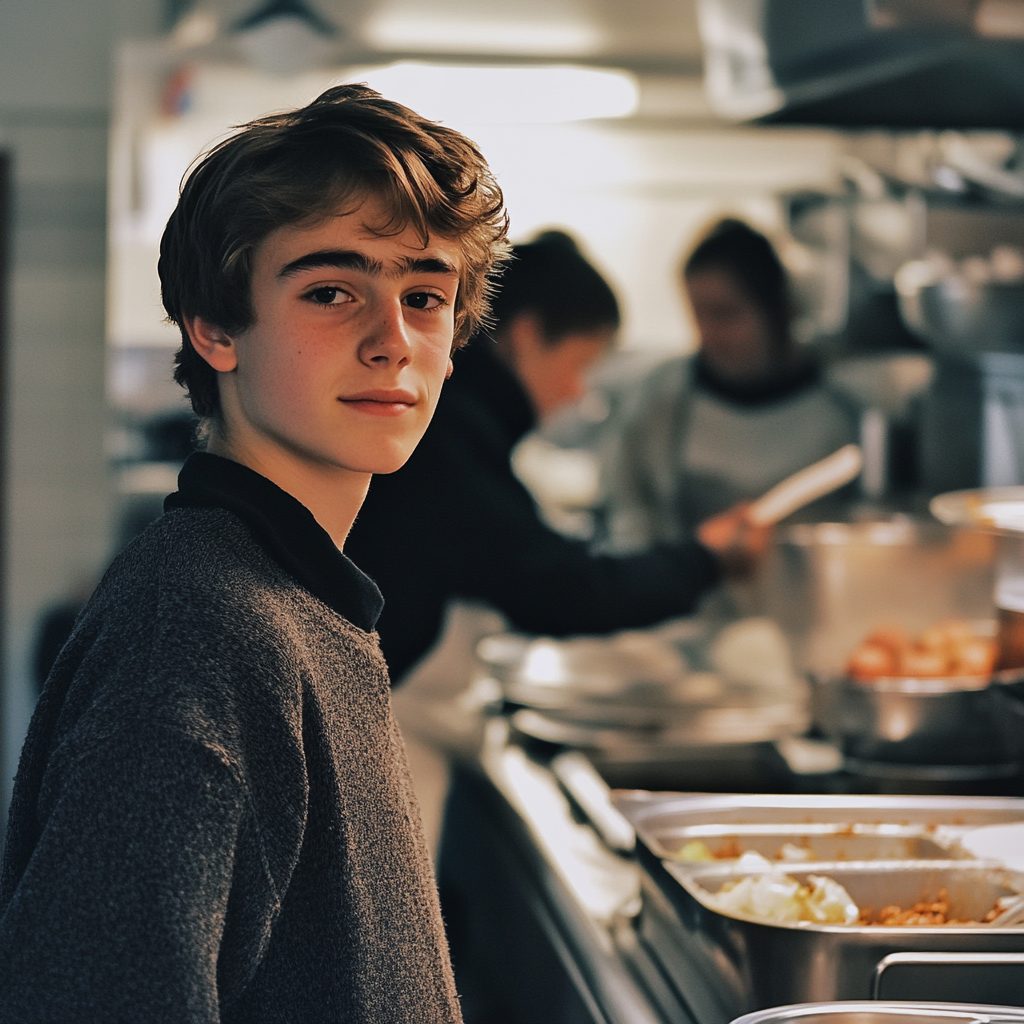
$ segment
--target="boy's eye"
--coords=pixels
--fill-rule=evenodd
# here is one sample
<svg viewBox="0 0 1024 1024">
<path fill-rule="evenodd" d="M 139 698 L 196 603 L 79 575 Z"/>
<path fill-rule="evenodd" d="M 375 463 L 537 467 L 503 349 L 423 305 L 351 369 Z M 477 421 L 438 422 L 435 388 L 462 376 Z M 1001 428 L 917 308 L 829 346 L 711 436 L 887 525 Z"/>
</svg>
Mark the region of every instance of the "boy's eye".
<svg viewBox="0 0 1024 1024">
<path fill-rule="evenodd" d="M 440 296 L 436 294 L 427 292 L 416 292 L 408 295 L 403 299 L 404 303 L 414 309 L 432 309 L 444 304 L 444 299 Z"/>
<path fill-rule="evenodd" d="M 341 304 L 350 300 L 350 296 L 340 288 L 329 286 L 323 286 L 315 289 L 308 293 L 306 297 L 317 304 L 326 305 L 336 305 Z"/>
</svg>

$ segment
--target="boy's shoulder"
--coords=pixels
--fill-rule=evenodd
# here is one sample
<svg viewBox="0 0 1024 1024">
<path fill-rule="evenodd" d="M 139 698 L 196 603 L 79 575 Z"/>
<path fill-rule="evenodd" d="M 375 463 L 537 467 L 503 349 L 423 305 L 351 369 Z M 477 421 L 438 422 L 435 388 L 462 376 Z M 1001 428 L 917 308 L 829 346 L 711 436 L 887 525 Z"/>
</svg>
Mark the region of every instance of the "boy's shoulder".
<svg viewBox="0 0 1024 1024">
<path fill-rule="evenodd" d="M 189 506 L 169 509 L 114 559 L 83 616 L 117 631 L 127 628 L 162 636 L 161 647 L 178 643 L 191 647 L 228 636 L 240 646 L 261 647 L 266 643 L 290 646 L 293 642 L 364 647 L 378 651 L 375 635 L 350 623 L 342 612 L 311 590 L 309 583 L 268 549 L 267 540 L 234 510 L 217 507 Z"/>
<path fill-rule="evenodd" d="M 254 537 L 252 529 L 238 514 L 230 509 L 212 506 L 172 507 L 134 539 L 110 566 L 112 570 L 123 560 L 123 571 L 133 574 L 152 570 L 162 574 L 195 572 L 217 578 L 224 571 L 273 575 L 282 571 Z"/>
<path fill-rule="evenodd" d="M 170 510 L 151 524 L 114 559 L 104 576 L 96 595 L 108 606 L 136 602 L 143 606 L 148 600 L 167 599 L 177 594 L 190 598 L 197 606 L 235 595 L 240 598 L 251 598 L 263 589 L 290 590 L 298 587 L 257 542 L 248 526 L 239 516 L 225 509 L 196 507 Z"/>
<path fill-rule="evenodd" d="M 80 618 L 48 681 L 61 723 L 58 733 L 86 724 L 89 744 L 127 723 L 136 723 L 141 730 L 168 729 L 209 744 L 212 729 L 218 750 L 236 747 L 235 735 L 268 728 L 291 730 L 306 692 L 334 693 L 343 701 L 355 700 L 356 691 L 387 691 L 387 671 L 375 636 L 356 629 L 290 576 L 261 545 L 246 522 L 230 510 L 201 507 L 174 509 L 152 524 L 115 559 Z"/>
<path fill-rule="evenodd" d="M 188 666 L 217 665 L 215 679 L 249 673 L 294 676 L 298 663 L 296 648 L 309 646 L 309 636 L 333 647 L 350 644 L 345 622 L 315 598 L 266 551 L 245 521 L 226 508 L 175 508 L 150 525 L 113 561 L 81 617 L 74 635 L 96 655 L 101 651 L 121 665 L 135 664 L 140 673 L 144 661 L 149 677 L 164 677 L 190 672 Z"/>
</svg>

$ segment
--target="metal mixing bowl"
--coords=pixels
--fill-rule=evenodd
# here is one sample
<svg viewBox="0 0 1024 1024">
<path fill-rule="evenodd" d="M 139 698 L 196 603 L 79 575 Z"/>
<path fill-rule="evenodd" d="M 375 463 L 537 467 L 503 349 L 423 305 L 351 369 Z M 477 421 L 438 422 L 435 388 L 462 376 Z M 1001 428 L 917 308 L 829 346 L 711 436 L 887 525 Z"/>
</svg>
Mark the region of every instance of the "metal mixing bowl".
<svg viewBox="0 0 1024 1024">
<path fill-rule="evenodd" d="M 1021 731 L 1011 717 L 1001 712 L 988 680 L 975 677 L 932 679 L 884 678 L 863 682 L 841 676 L 814 678 L 812 711 L 816 725 L 842 746 L 845 755 L 858 761 L 899 765 L 957 766 L 1005 766 L 1010 775 L 1022 755 Z"/>
<path fill-rule="evenodd" d="M 976 284 L 954 275 L 913 289 L 901 289 L 899 295 L 901 312 L 908 326 L 928 341 L 936 350 L 959 355 L 984 352 L 1024 352 L 1024 284 L 992 282 Z"/>
</svg>

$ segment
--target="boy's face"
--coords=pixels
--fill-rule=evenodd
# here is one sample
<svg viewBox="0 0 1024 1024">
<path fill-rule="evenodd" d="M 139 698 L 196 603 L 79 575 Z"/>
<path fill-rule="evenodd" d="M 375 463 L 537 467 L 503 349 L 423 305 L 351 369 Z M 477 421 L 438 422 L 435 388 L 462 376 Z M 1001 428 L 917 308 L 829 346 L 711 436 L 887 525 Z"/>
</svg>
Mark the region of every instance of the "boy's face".
<svg viewBox="0 0 1024 1024">
<path fill-rule="evenodd" d="M 231 443 L 258 458 L 285 459 L 319 469 L 335 468 L 361 473 L 389 473 L 404 465 L 429 423 L 448 369 L 454 328 L 454 306 L 462 262 L 458 243 L 432 236 L 425 250 L 413 228 L 393 236 L 377 237 L 365 226 L 385 222 L 384 209 L 373 196 L 352 212 L 337 215 L 315 226 L 285 226 L 270 234 L 256 252 L 251 284 L 255 323 L 243 332 L 227 337 L 213 357 L 203 354 L 220 373 L 219 380 L 225 432 Z"/>
</svg>

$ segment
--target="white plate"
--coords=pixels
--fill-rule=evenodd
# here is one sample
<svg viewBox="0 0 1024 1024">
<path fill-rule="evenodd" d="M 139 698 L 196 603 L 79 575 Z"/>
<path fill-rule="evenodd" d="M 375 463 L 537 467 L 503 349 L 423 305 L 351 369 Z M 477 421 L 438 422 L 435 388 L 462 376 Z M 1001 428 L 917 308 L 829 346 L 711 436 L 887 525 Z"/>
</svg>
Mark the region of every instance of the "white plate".
<svg viewBox="0 0 1024 1024">
<path fill-rule="evenodd" d="M 938 520 L 947 525 L 972 527 L 1000 532 L 1024 533 L 1024 487 L 1004 487 L 950 492 L 936 496 L 930 503 L 930 511 Z"/>
<path fill-rule="evenodd" d="M 990 825 L 974 829 L 964 835 L 961 841 L 963 848 L 979 859 L 999 860 L 1012 870 L 1024 872 L 1024 822 Z"/>
</svg>

